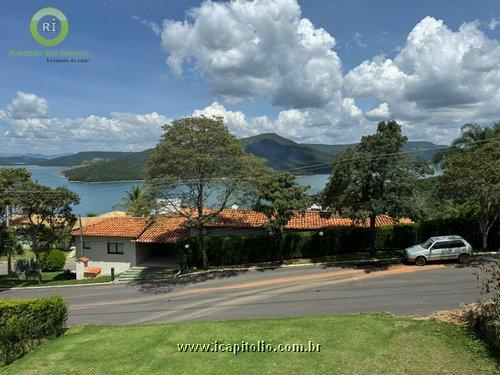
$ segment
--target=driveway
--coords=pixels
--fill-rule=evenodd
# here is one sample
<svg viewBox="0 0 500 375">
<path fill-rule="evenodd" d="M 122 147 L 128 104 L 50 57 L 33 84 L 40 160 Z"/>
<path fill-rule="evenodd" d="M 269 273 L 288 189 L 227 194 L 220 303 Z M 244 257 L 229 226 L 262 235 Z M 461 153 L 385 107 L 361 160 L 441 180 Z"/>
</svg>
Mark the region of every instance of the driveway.
<svg viewBox="0 0 500 375">
<path fill-rule="evenodd" d="M 463 303 L 474 302 L 477 298 L 477 284 L 473 274 L 475 266 L 460 267 L 454 264 L 434 264 L 423 267 L 398 265 L 388 267 L 363 269 L 314 266 L 275 269 L 265 271 L 229 272 L 207 280 L 203 275 L 194 283 L 184 278 L 185 284 L 174 285 L 163 282 L 142 283 L 136 285 L 124 284 L 41 289 L 8 290 L 0 293 L 2 298 L 27 298 L 60 294 L 70 303 L 69 325 L 86 323 L 119 324 L 234 319 L 343 313 L 376 312 L 384 311 L 396 314 L 426 314 L 442 310 L 457 309 Z"/>
</svg>

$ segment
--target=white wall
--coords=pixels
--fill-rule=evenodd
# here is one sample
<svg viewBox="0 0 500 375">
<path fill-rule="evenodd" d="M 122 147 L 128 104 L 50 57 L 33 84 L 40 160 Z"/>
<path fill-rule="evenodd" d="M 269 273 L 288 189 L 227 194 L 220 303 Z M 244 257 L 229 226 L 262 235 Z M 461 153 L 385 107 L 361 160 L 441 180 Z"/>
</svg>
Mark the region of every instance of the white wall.
<svg viewBox="0 0 500 375">
<path fill-rule="evenodd" d="M 83 243 L 90 243 L 92 249 L 83 249 L 83 254 L 80 245 L 80 236 L 75 236 L 76 258 L 78 258 L 84 255 L 94 261 L 119 262 L 127 262 L 132 265 L 136 265 L 136 247 L 134 242 L 132 242 L 130 238 L 116 237 L 93 237 L 83 236 Z M 119 243 L 123 243 L 123 254 L 108 254 L 107 244 L 112 242 Z"/>
<path fill-rule="evenodd" d="M 80 245 L 80 236 L 75 236 L 76 257 L 77 261 L 81 256 L 87 256 L 90 260 L 86 266 L 81 262 L 76 261 L 76 269 L 77 279 L 82 279 L 85 267 L 101 267 L 101 276 L 107 275 L 111 275 L 111 267 L 115 268 L 115 275 L 122 272 L 137 264 L 136 244 L 129 238 L 117 237 L 95 237 L 83 236 L 83 243 L 90 243 L 90 249 L 83 249 L 83 254 Z M 107 244 L 111 242 L 118 243 L 123 243 L 123 254 L 108 254 Z"/>
<path fill-rule="evenodd" d="M 115 276 L 127 270 L 131 267 L 131 264 L 127 262 L 110 262 L 94 261 L 90 261 L 86 262 L 86 266 L 83 262 L 76 261 L 76 278 L 79 280 L 84 278 L 84 272 L 86 268 L 91 267 L 101 267 L 101 272 L 98 276 L 111 276 L 111 268 L 115 268 Z"/>
</svg>

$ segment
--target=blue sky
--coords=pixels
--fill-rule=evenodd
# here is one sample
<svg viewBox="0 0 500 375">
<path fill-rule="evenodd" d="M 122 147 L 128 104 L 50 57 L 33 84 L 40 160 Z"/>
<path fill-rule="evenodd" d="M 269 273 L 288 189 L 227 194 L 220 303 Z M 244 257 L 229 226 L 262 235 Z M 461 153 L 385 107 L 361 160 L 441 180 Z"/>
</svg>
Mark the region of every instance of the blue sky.
<svg viewBox="0 0 500 375">
<path fill-rule="evenodd" d="M 300 52 L 291 41 L 289 54 L 285 47 L 278 62 L 289 59 L 292 63 L 275 70 L 269 59 L 273 58 L 271 49 L 256 49 L 249 52 L 244 40 L 226 39 L 233 46 L 232 55 L 257 61 L 234 68 L 214 69 L 214 62 L 222 53 L 214 41 L 224 34 L 224 24 L 232 24 L 235 36 L 253 29 L 263 45 L 269 35 L 257 16 L 248 19 L 228 4 L 219 4 L 220 18 L 211 20 L 210 6 L 199 1 L 149 1 L 135 2 L 113 1 L 8 1 L 1 15 L 5 35 L 0 41 L 0 81 L 0 152 L 15 152 L 23 145 L 39 152 L 78 151 L 88 149 L 137 149 L 153 145 L 159 134 L 158 124 L 165 120 L 192 114 L 196 110 L 225 115 L 232 131 L 239 137 L 265 131 L 276 131 L 298 141 L 350 142 L 372 130 L 377 120 L 395 118 L 406 124 L 409 138 L 445 142 L 456 135 L 459 124 L 471 120 L 486 123 L 500 117 L 500 106 L 487 102 L 500 93 L 493 87 L 482 95 L 470 94 L 477 87 L 485 88 L 485 81 L 495 86 L 500 82 L 498 69 L 500 28 L 500 4 L 498 0 L 472 1 L 298 1 L 298 11 L 294 1 L 268 0 L 269 9 L 277 10 L 276 18 L 280 23 L 273 32 L 300 33 L 300 20 L 307 19 L 311 24 L 306 30 L 325 29 L 320 52 Z M 68 37 L 58 47 L 42 47 L 34 41 L 27 27 L 33 13 L 46 6 L 56 7 L 67 16 L 70 26 Z M 430 87 L 425 74 L 440 64 L 439 40 L 454 37 L 448 44 L 463 43 L 465 53 L 452 59 L 450 69 L 459 68 L 453 77 L 437 74 L 443 86 L 456 86 L 458 91 L 448 90 L 441 95 L 451 100 L 423 101 L 419 89 L 428 91 Z M 11 49 L 20 50 L 32 49 L 89 50 L 91 55 L 89 63 L 48 63 L 42 58 L 23 58 L 6 56 Z M 377 91 L 363 89 L 382 80 L 375 76 L 367 83 L 366 65 L 360 66 L 366 59 L 372 63 L 369 70 L 391 69 L 390 63 L 382 66 L 381 61 L 387 58 L 395 62 L 409 89 L 398 96 L 390 96 L 391 81 Z M 411 51 L 420 51 L 421 45 L 410 45 L 404 55 L 396 57 L 406 45 L 409 33 L 428 16 L 433 17 L 421 27 L 432 31 L 434 40 L 421 43 L 435 47 L 423 63 Z M 472 60 L 465 49 L 479 51 L 475 61 L 489 60 L 487 75 L 480 77 L 463 71 L 464 61 Z M 101 123 L 111 123 L 112 134 L 104 140 L 94 128 Z M 187 22 L 192 28 L 175 33 L 177 29 L 163 24 L 164 20 Z M 182 60 L 182 73 L 165 60 L 175 55 Z M 304 81 L 287 85 L 287 79 L 303 73 Z M 51 134 L 52 127 L 60 133 L 67 128 L 74 138 Z M 84 121 L 85 134 L 76 132 L 79 121 Z M 271 83 L 252 86 L 256 77 Z M 113 139 L 113 132 L 131 133 L 135 138 L 118 135 Z M 188 16 L 187 12 L 192 8 L 207 11 Z M 287 20 L 282 23 L 279 12 L 287 12 Z M 153 22 L 162 34 L 155 34 L 151 28 Z M 318 62 L 320 66 L 311 71 L 311 62 Z M 463 23 L 471 23 L 469 28 L 459 31 Z M 156 114 L 145 119 L 130 116 Z M 183 38 L 191 41 L 188 47 L 182 46 Z M 304 84 L 306 94 L 295 92 Z M 303 70 L 294 66 L 293 61 L 303 64 Z M 426 71 L 417 75 L 415 66 Z M 326 84 L 313 77 L 325 77 Z M 468 117 L 472 107 L 476 118 Z M 399 108 L 404 103 L 411 111 Z M 210 31 L 215 35 L 203 40 Z M 114 117 L 110 113 L 128 114 Z M 431 20 L 442 21 L 442 27 Z M 149 131 L 144 126 L 157 127 Z M 43 138 L 49 142 L 36 142 Z"/>
</svg>

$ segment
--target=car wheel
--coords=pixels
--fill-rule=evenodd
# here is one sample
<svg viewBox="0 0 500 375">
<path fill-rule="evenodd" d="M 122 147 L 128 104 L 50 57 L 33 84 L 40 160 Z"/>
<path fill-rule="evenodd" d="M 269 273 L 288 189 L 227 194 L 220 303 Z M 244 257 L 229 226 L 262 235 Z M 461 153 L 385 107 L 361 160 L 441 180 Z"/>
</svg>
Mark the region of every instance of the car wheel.
<svg viewBox="0 0 500 375">
<path fill-rule="evenodd" d="M 415 259 L 415 264 L 418 266 L 423 266 L 425 265 L 427 261 L 425 257 L 421 256 L 420 256 Z"/>
<path fill-rule="evenodd" d="M 459 259 L 460 263 L 465 264 L 469 263 L 470 262 L 470 258 L 471 258 L 469 254 L 465 253 L 463 254 L 461 254 L 458 259 Z"/>
</svg>

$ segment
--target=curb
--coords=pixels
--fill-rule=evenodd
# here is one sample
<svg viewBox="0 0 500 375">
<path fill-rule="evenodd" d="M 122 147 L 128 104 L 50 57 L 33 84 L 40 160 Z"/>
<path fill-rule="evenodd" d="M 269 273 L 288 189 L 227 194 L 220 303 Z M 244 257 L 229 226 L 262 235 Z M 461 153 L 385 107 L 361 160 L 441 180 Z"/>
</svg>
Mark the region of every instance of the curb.
<svg viewBox="0 0 500 375">
<path fill-rule="evenodd" d="M 0 289 L 0 291 L 17 290 L 26 290 L 41 289 L 62 288 L 81 287 L 98 286 L 107 285 L 111 285 L 114 283 L 112 282 L 101 282 L 103 283 L 99 283 L 77 284 L 66 284 L 56 285 L 36 286 L 14 287 L 10 288 L 6 288 Z"/>
</svg>

